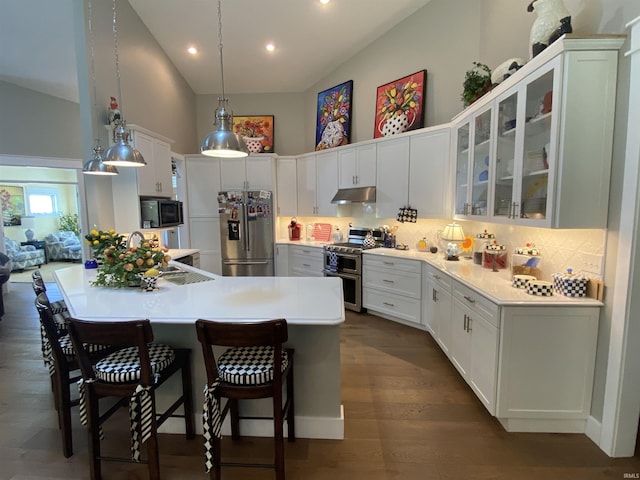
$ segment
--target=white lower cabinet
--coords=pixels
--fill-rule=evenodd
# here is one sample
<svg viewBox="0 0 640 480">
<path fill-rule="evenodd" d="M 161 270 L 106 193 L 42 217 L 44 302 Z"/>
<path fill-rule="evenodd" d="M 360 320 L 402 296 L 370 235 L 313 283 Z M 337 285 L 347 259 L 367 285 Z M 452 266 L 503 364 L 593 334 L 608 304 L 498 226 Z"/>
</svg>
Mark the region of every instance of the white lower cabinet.
<svg viewBox="0 0 640 480">
<path fill-rule="evenodd" d="M 402 259 L 380 255 L 365 255 L 363 257 L 363 307 L 393 318 L 403 323 L 421 328 L 421 301 L 422 297 L 421 270 L 421 262 L 417 260 Z"/>
<path fill-rule="evenodd" d="M 322 277 L 324 264 L 324 253 L 322 247 L 318 247 L 297 245 L 289 245 L 289 258 L 288 262 L 289 266 L 289 276 L 307 277 L 311 276 Z"/>
<path fill-rule="evenodd" d="M 275 276 L 289 276 L 289 246 L 286 244 L 275 244 Z"/>
<path fill-rule="evenodd" d="M 452 319 L 452 309 L 451 278 L 435 268 L 425 263 L 423 267 L 423 322 L 425 326 L 437 342 L 442 350 L 448 355 L 451 343 Z"/>
<path fill-rule="evenodd" d="M 199 217 L 189 218 L 189 223 L 191 243 L 191 248 L 200 250 L 200 269 L 222 276 L 220 233 L 220 219 L 216 217 L 211 217 L 205 218 Z"/>
<path fill-rule="evenodd" d="M 453 364 L 473 390 L 490 413 L 495 415 L 496 407 L 496 390 L 497 380 L 499 325 L 499 307 L 474 291 L 454 280 L 452 287 L 453 293 L 453 308 L 451 336 L 451 347 L 449 351 L 449 356 Z"/>
<path fill-rule="evenodd" d="M 507 306 L 502 308 L 499 384 L 496 415 L 507 431 L 584 433 L 590 413 L 595 363 L 599 313 L 599 308 L 575 306 Z"/>
</svg>

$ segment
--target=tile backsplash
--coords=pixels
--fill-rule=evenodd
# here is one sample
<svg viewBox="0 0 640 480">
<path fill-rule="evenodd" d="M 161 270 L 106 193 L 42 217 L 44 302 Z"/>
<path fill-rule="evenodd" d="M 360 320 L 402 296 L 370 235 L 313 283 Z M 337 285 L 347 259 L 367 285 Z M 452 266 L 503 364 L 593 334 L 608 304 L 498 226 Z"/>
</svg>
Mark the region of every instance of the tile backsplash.
<svg viewBox="0 0 640 480">
<path fill-rule="evenodd" d="M 570 267 L 575 272 L 582 272 L 591 277 L 601 278 L 605 253 L 606 229 L 551 229 L 516 226 L 501 224 L 466 221 L 459 222 L 466 235 L 474 236 L 486 230 L 495 235 L 498 243 L 506 245 L 509 255 L 518 247 L 522 247 L 528 242 L 532 243 L 540 250 L 542 258 L 540 267 L 542 272 L 543 279 L 550 280 L 553 273 L 566 271 Z M 349 225 L 375 227 L 386 225 L 390 226 L 398 225 L 396 236 L 397 243 L 407 244 L 410 249 L 416 249 L 419 239 L 426 238 L 430 244 L 434 243 L 442 250 L 441 242 L 438 242 L 438 234 L 452 219 L 418 219 L 416 223 L 401 223 L 394 219 L 378 219 L 364 212 L 362 216 L 354 217 L 297 217 L 297 221 L 303 226 L 318 222 L 329 223 L 341 229 L 346 237 Z M 291 219 L 279 216 L 277 227 L 277 239 L 288 239 L 287 227 Z"/>
</svg>

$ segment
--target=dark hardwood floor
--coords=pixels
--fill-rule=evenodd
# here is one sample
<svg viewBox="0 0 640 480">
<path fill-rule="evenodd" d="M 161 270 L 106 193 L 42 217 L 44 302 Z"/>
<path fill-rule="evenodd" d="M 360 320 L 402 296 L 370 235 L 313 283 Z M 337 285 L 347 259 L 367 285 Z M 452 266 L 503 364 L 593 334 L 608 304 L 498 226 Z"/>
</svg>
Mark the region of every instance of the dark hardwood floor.
<svg viewBox="0 0 640 480">
<path fill-rule="evenodd" d="M 342 329 L 342 393 L 345 415 L 345 439 L 341 441 L 299 439 L 285 445 L 287 480 L 456 480 L 460 479 L 497 480 L 537 480 L 541 479 L 588 480 L 635 478 L 640 471 L 640 458 L 614 459 L 608 457 L 584 435 L 564 434 L 509 434 L 485 410 L 428 334 L 369 315 L 349 313 Z M 12 283 L 5 299 L 6 313 L 0 324 L 0 480 L 71 480 L 88 478 L 86 434 L 74 410 L 74 455 L 68 459 L 63 458 L 48 376 L 41 358 L 38 321 L 30 283 Z M 161 435 L 160 448 L 163 480 L 205 479 L 201 436 L 188 442 L 183 435 Z M 267 439 L 255 438 L 243 439 L 238 446 L 225 437 L 222 454 L 239 459 L 249 454 L 259 460 L 270 459 L 272 442 Z M 128 448 L 128 426 L 124 411 L 120 422 L 116 419 L 107 425 L 104 453 L 126 453 Z M 147 479 L 147 466 L 122 463 L 103 463 L 104 480 Z M 273 470 L 236 469 L 225 468 L 222 476 L 229 480 L 274 479 Z M 55 284 L 48 284 L 50 296 L 56 298 Z"/>
</svg>

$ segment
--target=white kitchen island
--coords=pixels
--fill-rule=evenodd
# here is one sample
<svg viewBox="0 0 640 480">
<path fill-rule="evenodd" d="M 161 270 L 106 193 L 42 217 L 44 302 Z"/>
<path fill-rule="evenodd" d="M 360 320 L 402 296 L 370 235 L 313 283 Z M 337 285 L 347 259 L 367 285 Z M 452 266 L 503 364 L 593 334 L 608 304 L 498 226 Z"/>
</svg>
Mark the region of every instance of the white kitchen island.
<svg viewBox="0 0 640 480">
<path fill-rule="evenodd" d="M 200 416 L 206 375 L 200 345 L 196 337 L 195 322 L 199 318 L 223 321 L 246 322 L 285 317 L 289 326 L 289 340 L 286 345 L 295 349 L 295 398 L 296 436 L 304 438 L 343 439 L 344 431 L 340 387 L 340 326 L 344 321 L 342 283 L 339 278 L 247 277 L 223 277 L 191 267 L 170 262 L 202 281 L 180 285 L 163 278 L 158 281 L 158 291 L 145 292 L 135 288 L 119 289 L 90 286 L 97 270 L 87 270 L 82 265 L 56 270 L 54 274 L 56 281 L 73 317 L 85 320 L 125 320 L 147 318 L 151 320 L 156 341 L 192 349 L 193 386 L 197 429 L 202 432 Z M 241 423 L 241 434 L 259 436 L 272 434 L 271 420 L 246 420 Z M 270 401 L 241 402 L 241 413 L 253 416 L 267 416 L 271 410 Z M 184 425 L 179 419 L 171 419 L 165 423 L 163 431 L 182 432 Z M 174 383 L 167 382 L 167 388 L 180 389 L 177 379 Z M 158 391 L 158 403 L 163 404 L 163 394 Z"/>
</svg>

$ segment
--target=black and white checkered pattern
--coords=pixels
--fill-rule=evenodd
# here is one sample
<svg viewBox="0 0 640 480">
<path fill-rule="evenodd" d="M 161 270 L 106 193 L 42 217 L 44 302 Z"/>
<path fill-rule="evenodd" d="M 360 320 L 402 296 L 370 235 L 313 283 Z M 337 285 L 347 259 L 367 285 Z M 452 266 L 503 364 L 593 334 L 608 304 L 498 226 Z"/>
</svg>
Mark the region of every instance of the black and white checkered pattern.
<svg viewBox="0 0 640 480">
<path fill-rule="evenodd" d="M 151 393 L 151 387 L 145 387 L 138 385 L 129 402 L 129 411 L 131 423 L 131 443 L 130 447 L 132 460 L 136 462 L 140 462 L 140 447 L 151 435 L 152 418 L 154 414 Z"/>
<path fill-rule="evenodd" d="M 238 347 L 230 349 L 220 356 L 218 363 L 218 373 L 222 381 L 239 385 L 257 385 L 267 383 L 273 381 L 273 347 L 269 346 L 253 346 L 251 347 Z M 282 350 L 282 370 L 284 371 L 288 365 L 288 356 L 286 350 Z"/>
<path fill-rule="evenodd" d="M 512 282 L 514 288 L 526 289 L 530 281 L 536 280 L 536 277 L 529 275 L 514 275 Z"/>
<path fill-rule="evenodd" d="M 205 462 L 206 472 L 208 473 L 214 465 L 213 460 L 213 452 L 212 454 L 213 445 L 211 441 L 213 437 L 222 438 L 221 431 L 221 418 L 219 402 L 215 395 L 216 389 L 220 381 L 216 381 L 210 386 L 205 384 L 204 391 L 203 418 L 203 435 L 205 451 Z"/>
<path fill-rule="evenodd" d="M 570 297 L 586 297 L 587 287 L 589 281 L 588 277 L 577 275 L 561 273 L 555 273 L 552 275 L 554 288 L 557 292 Z"/>
<path fill-rule="evenodd" d="M 527 293 L 532 295 L 543 296 L 553 296 L 553 284 L 550 282 L 542 281 L 536 280 L 538 281 L 529 281 L 527 288 Z"/>
<path fill-rule="evenodd" d="M 138 347 L 129 347 L 117 351 L 113 353 L 96 363 L 94 370 L 97 378 L 106 382 L 113 383 L 121 383 L 139 380 L 141 370 L 139 362 Z M 173 362 L 175 358 L 175 354 L 172 348 L 166 345 L 153 343 L 148 345 L 152 373 L 156 373 L 165 368 Z"/>
</svg>

